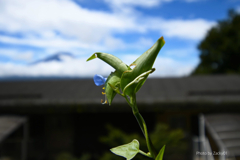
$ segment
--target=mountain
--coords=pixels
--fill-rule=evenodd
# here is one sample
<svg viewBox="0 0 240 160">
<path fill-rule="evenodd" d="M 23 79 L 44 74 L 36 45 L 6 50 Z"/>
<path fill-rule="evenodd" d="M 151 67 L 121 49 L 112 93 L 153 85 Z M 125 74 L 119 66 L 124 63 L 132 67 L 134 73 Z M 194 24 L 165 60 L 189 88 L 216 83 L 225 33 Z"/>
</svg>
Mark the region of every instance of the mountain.
<svg viewBox="0 0 240 160">
<path fill-rule="evenodd" d="M 71 53 L 67 52 L 58 52 L 53 55 L 47 57 L 43 59 L 38 60 L 29 64 L 30 65 L 34 65 L 45 62 L 50 62 L 55 61 L 60 62 L 65 60 L 63 59 L 75 58 Z"/>
<path fill-rule="evenodd" d="M 0 76 L 0 81 L 17 81 L 34 80 L 48 80 L 65 79 L 78 79 L 81 77 L 77 76 L 59 76 L 55 75 L 51 76 L 35 76 L 30 73 L 27 75 L 23 74 L 25 75 L 14 74 L 6 76 Z M 33 67 L 38 64 L 44 63 L 55 62 L 62 62 L 67 60 L 76 58 L 74 55 L 68 52 L 57 52 L 57 53 L 50 55 L 52 56 L 47 56 L 47 57 L 36 61 L 28 64 L 28 65 L 23 68 L 27 72 L 30 70 L 26 70 L 26 68 Z"/>
</svg>

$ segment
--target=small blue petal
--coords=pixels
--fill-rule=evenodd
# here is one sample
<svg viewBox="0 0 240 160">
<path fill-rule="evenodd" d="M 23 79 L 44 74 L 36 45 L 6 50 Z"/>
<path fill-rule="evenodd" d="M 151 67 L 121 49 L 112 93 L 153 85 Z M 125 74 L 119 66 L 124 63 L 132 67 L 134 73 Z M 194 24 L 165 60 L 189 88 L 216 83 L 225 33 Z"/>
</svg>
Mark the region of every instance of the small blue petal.
<svg viewBox="0 0 240 160">
<path fill-rule="evenodd" d="M 93 79 L 94 79 L 94 83 L 98 86 L 104 85 L 106 81 L 106 77 L 105 79 L 103 76 L 96 74 Z"/>
</svg>

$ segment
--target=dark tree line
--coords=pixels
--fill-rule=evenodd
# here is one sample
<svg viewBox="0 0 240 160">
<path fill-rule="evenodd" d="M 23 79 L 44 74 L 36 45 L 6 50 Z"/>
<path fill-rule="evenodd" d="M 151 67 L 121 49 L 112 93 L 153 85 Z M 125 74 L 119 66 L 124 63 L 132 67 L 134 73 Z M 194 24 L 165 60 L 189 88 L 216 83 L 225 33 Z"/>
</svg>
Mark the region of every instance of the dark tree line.
<svg viewBox="0 0 240 160">
<path fill-rule="evenodd" d="M 197 48 L 200 50 L 200 63 L 193 72 L 192 75 L 203 74 L 221 74 L 240 73 L 240 14 L 239 14 L 232 10 L 230 10 L 228 14 L 228 18 L 225 20 L 219 21 L 217 25 L 210 30 L 207 35 L 202 41 Z"/>
</svg>

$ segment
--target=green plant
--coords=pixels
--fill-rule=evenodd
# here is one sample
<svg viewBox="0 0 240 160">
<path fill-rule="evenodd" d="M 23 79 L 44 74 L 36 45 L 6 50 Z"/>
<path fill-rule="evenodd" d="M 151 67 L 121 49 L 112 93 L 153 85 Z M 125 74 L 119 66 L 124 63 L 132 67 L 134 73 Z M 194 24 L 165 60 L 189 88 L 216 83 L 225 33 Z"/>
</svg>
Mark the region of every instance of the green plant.
<svg viewBox="0 0 240 160">
<path fill-rule="evenodd" d="M 110 74 L 107 79 L 106 79 L 99 75 L 94 75 L 94 80 L 96 85 L 105 85 L 103 94 L 106 96 L 105 101 L 102 101 L 103 104 L 107 104 L 108 102 L 110 106 L 116 94 L 118 94 L 125 98 L 127 102 L 131 108 L 145 137 L 147 146 L 149 152 L 145 153 L 139 149 L 139 142 L 135 139 L 131 142 L 111 149 L 112 152 L 120 156 L 122 156 L 129 160 L 135 157 L 136 154 L 139 153 L 150 158 L 157 160 L 162 160 L 165 148 L 165 144 L 157 154 L 155 147 L 154 147 L 147 130 L 147 126 L 143 118 L 139 112 L 136 101 L 136 93 L 141 87 L 147 79 L 148 75 L 155 71 L 155 68 L 152 67 L 159 52 L 165 43 L 163 36 L 157 40 L 157 41 L 150 49 L 145 52 L 130 65 L 129 66 L 124 63 L 118 58 L 110 54 L 98 52 L 94 53 L 91 57 L 87 59 L 87 61 L 98 58 L 104 61 L 113 67 L 116 70 Z M 132 70 L 130 66 L 135 66 Z"/>
<path fill-rule="evenodd" d="M 150 133 L 150 136 L 152 140 L 153 144 L 156 148 L 160 148 L 165 144 L 167 144 L 167 147 L 164 153 L 167 158 L 171 160 L 171 157 L 178 157 L 179 159 L 187 155 L 188 151 L 187 139 L 185 139 L 185 132 L 181 129 L 171 129 L 167 124 L 161 123 L 157 123 L 153 129 Z M 140 135 L 139 133 L 131 132 L 131 133 L 123 131 L 123 130 L 112 125 L 108 124 L 107 126 L 106 124 L 107 134 L 105 135 L 100 137 L 99 140 L 102 144 L 109 146 L 115 146 L 119 144 L 125 144 L 129 142 L 133 139 L 138 139 L 139 143 L 142 145 L 139 147 L 146 151 L 147 147 L 145 142 L 145 138 Z M 117 157 L 109 152 L 105 152 L 97 159 L 102 160 L 120 160 L 123 158 L 121 157 Z M 149 159 L 148 157 L 144 157 L 141 155 L 135 155 L 137 156 L 133 159 L 140 160 L 145 160 Z"/>
</svg>

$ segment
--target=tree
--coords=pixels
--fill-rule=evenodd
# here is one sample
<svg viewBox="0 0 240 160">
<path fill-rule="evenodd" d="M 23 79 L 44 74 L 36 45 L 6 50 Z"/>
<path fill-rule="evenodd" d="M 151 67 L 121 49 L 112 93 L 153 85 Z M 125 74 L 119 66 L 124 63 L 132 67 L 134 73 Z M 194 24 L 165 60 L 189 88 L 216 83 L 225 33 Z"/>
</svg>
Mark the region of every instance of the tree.
<svg viewBox="0 0 240 160">
<path fill-rule="evenodd" d="M 200 57 L 201 61 L 192 74 L 194 75 L 201 74 L 217 74 L 240 73 L 240 14 L 237 14 L 234 10 L 230 10 L 228 15 L 228 19 L 224 20 L 218 22 L 217 26 L 213 27 L 199 45 L 198 48 L 200 51 Z"/>
</svg>

